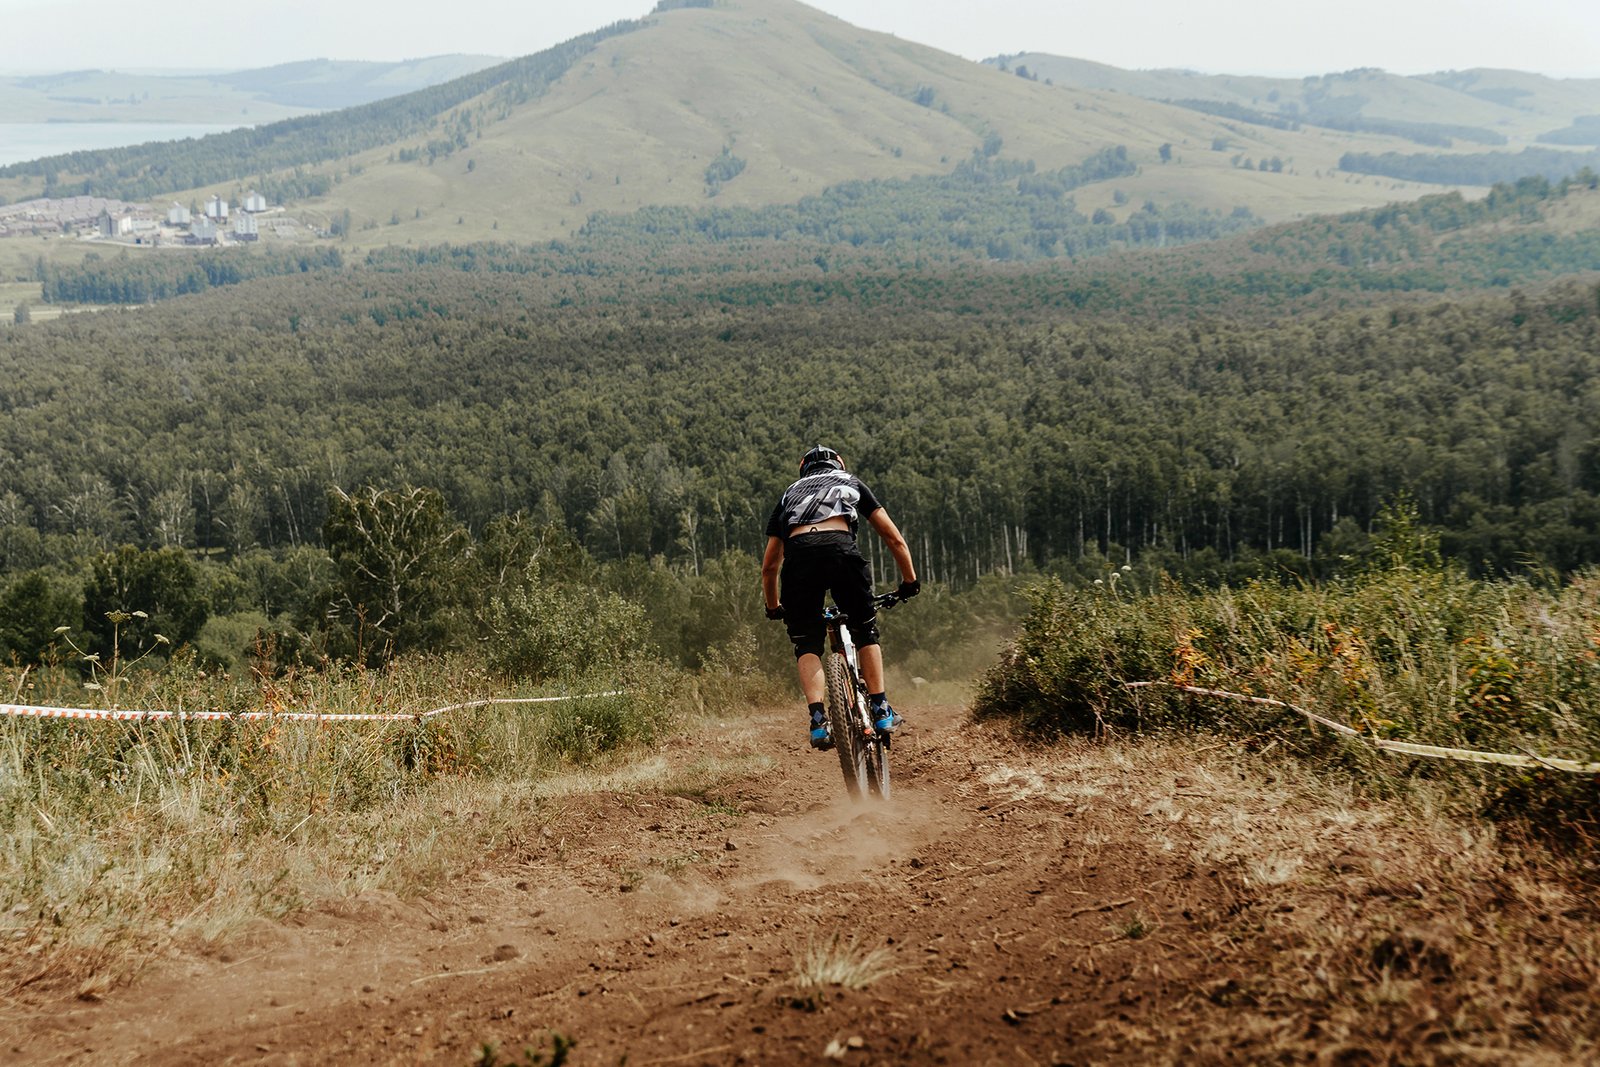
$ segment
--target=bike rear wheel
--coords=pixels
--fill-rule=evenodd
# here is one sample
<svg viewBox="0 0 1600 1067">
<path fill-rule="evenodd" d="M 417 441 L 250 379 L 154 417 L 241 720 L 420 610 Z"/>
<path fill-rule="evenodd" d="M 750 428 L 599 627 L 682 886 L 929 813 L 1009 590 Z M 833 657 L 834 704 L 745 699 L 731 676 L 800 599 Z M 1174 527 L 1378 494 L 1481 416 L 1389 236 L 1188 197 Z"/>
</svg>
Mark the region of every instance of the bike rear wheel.
<svg viewBox="0 0 1600 1067">
<path fill-rule="evenodd" d="M 890 777 L 890 750 L 891 734 L 878 734 L 870 739 L 864 739 L 866 776 L 869 792 L 883 800 L 888 800 L 891 794 Z"/>
<path fill-rule="evenodd" d="M 859 799 L 868 787 L 868 759 L 867 744 L 857 717 L 856 704 L 858 696 L 843 655 L 831 652 L 823 657 L 826 686 L 826 708 L 833 740 L 840 762 L 846 789 L 852 799 Z"/>
</svg>

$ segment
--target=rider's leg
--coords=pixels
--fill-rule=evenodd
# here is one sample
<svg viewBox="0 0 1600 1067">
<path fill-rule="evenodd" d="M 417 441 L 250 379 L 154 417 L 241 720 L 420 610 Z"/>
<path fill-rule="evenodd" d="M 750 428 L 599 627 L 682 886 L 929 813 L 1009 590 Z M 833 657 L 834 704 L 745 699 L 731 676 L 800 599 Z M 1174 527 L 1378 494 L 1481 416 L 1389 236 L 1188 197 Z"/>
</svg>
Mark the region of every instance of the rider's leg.
<svg viewBox="0 0 1600 1067">
<path fill-rule="evenodd" d="M 795 651 L 799 679 L 808 707 L 808 735 L 813 748 L 824 749 L 832 745 L 824 710 L 826 687 L 821 657 L 825 647 L 826 635 L 822 615 L 826 584 L 817 579 L 815 553 L 800 538 L 786 554 L 780 576 L 780 603 L 784 609 L 787 629 Z"/>
<path fill-rule="evenodd" d="M 879 645 L 870 567 L 853 546 L 850 551 L 841 555 L 838 568 L 832 576 L 832 589 L 835 600 L 851 619 L 851 630 L 856 639 L 859 662 L 870 700 L 870 710 L 875 729 L 884 732 L 891 731 L 903 721 L 886 700 L 883 661 Z"/>
<path fill-rule="evenodd" d="M 825 699 L 825 680 L 821 657 L 811 653 L 805 653 L 798 657 L 797 666 L 801 686 L 808 704 L 822 703 Z M 880 660 L 880 677 L 881 675 L 881 658 Z"/>
<path fill-rule="evenodd" d="M 832 748 L 833 742 L 825 711 L 825 676 L 820 656 L 811 652 L 803 652 L 797 659 L 797 669 L 808 706 L 809 724 L 809 742 L 814 749 Z"/>
<path fill-rule="evenodd" d="M 885 692 L 883 659 L 880 645 L 872 644 L 858 649 L 862 674 L 869 693 L 877 694 Z"/>
<path fill-rule="evenodd" d="M 888 702 L 885 695 L 884 673 L 881 647 L 875 643 L 858 649 L 862 672 L 870 697 L 870 707 L 875 729 L 886 732 L 894 730 L 903 720 Z"/>
</svg>

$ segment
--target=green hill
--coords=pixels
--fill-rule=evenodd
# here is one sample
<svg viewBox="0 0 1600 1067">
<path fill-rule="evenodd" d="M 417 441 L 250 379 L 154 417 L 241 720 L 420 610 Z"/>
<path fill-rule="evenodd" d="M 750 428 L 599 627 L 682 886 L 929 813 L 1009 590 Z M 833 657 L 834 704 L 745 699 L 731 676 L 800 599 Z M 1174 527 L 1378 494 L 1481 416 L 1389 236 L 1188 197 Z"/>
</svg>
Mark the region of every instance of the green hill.
<svg viewBox="0 0 1600 1067">
<path fill-rule="evenodd" d="M 1122 145 L 1134 172 L 1074 190 L 1075 206 L 1087 215 L 1101 210 L 1123 224 L 1149 200 L 1230 214 L 1240 207 L 1267 221 L 1373 206 L 1434 191 L 1439 187 L 1335 174 L 1341 154 L 1389 152 L 1410 142 L 1381 133 L 1267 127 L 1117 92 L 1046 85 L 885 34 L 868 32 L 790 0 L 730 0 L 712 7 L 677 7 L 425 90 L 354 108 L 199 140 L 193 146 L 127 150 L 0 169 L 0 196 L 13 200 L 39 195 L 46 187 L 145 198 L 195 199 L 252 184 L 290 197 L 307 217 L 341 225 L 358 244 L 567 237 L 597 211 L 616 214 L 653 206 L 792 204 L 844 181 L 948 175 L 975 152 L 1055 171 Z"/>
</svg>

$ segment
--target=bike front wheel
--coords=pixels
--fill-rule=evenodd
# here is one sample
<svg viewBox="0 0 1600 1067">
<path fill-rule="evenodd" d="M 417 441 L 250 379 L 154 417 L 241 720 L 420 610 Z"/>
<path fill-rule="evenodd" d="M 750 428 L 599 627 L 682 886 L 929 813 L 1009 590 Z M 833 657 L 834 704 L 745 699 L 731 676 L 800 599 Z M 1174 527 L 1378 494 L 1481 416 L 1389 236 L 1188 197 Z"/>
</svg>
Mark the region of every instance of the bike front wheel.
<svg viewBox="0 0 1600 1067">
<path fill-rule="evenodd" d="M 842 654 L 830 653 L 823 657 L 826 686 L 826 708 L 835 748 L 839 758 L 846 789 L 851 798 L 859 800 L 868 785 L 868 743 L 863 735 L 856 708 L 858 695 L 845 659 Z"/>
<path fill-rule="evenodd" d="M 875 734 L 871 739 L 863 738 L 864 760 L 868 791 L 883 800 L 890 799 L 890 750 L 891 734 Z"/>
</svg>

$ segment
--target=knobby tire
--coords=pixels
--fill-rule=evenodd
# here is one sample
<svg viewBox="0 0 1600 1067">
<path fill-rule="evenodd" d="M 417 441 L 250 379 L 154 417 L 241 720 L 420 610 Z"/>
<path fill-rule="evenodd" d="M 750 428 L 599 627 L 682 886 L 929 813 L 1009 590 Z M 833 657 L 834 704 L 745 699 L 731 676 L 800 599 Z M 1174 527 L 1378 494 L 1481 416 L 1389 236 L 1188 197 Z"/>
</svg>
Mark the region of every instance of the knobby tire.
<svg viewBox="0 0 1600 1067">
<path fill-rule="evenodd" d="M 883 800 L 890 799 L 890 779 L 889 754 L 891 735 L 884 734 L 875 736 L 872 740 L 863 742 L 866 749 L 866 770 L 869 792 Z"/>
<path fill-rule="evenodd" d="M 838 754 L 846 789 L 851 798 L 859 800 L 868 784 L 868 759 L 867 745 L 856 717 L 857 696 L 843 655 L 830 652 L 823 657 L 826 686 L 826 708 L 835 748 Z"/>
</svg>

